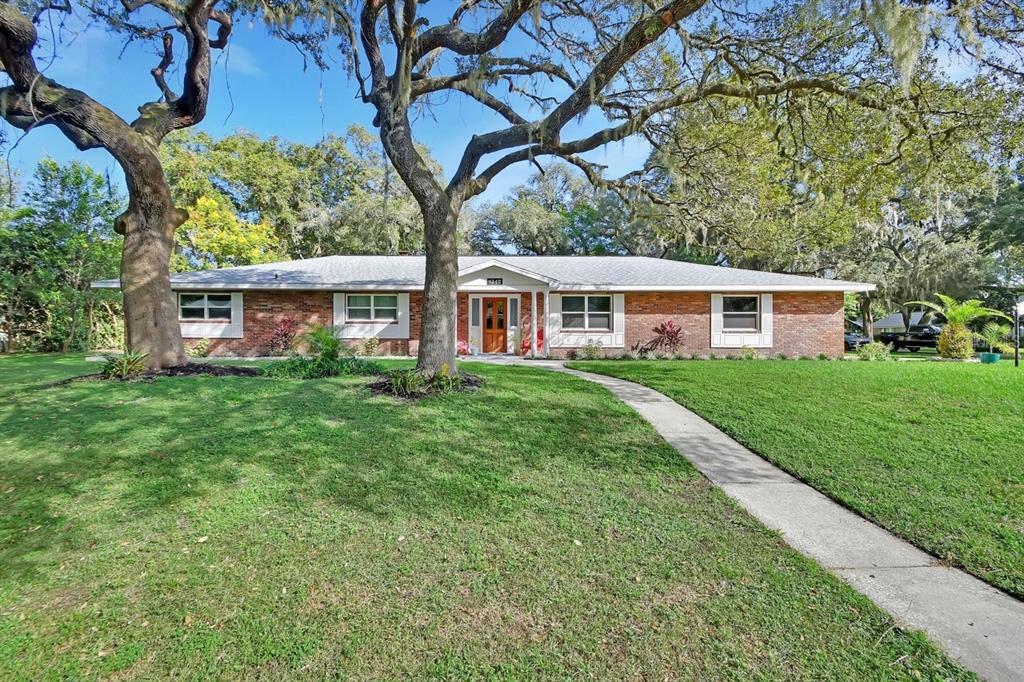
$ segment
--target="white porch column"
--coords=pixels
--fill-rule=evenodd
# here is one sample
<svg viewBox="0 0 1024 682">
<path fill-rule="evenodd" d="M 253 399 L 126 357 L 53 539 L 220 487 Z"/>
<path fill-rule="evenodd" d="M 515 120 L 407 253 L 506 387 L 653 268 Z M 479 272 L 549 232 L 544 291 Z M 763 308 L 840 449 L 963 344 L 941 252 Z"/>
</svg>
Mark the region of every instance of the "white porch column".
<svg viewBox="0 0 1024 682">
<path fill-rule="evenodd" d="M 537 351 L 537 289 L 532 287 L 531 292 L 531 355 L 536 355 Z"/>
<path fill-rule="evenodd" d="M 548 319 L 549 321 L 550 299 L 550 290 L 545 288 L 543 299 L 544 303 L 543 328 L 544 330 L 544 344 L 543 349 L 544 357 L 549 357 L 549 352 L 551 340 L 550 339 Z"/>
</svg>

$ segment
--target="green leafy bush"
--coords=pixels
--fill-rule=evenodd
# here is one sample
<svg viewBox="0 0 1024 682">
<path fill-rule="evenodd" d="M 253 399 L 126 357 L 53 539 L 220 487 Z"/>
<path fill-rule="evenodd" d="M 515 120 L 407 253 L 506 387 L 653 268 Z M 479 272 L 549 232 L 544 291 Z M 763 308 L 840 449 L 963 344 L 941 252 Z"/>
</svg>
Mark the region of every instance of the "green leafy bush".
<svg viewBox="0 0 1024 682">
<path fill-rule="evenodd" d="M 204 358 L 208 357 L 211 351 L 211 341 L 207 338 L 203 338 L 193 344 L 186 349 L 186 355 L 191 358 Z"/>
<path fill-rule="evenodd" d="M 400 397 L 409 398 L 416 398 L 431 395 L 446 395 L 454 393 L 468 387 L 478 385 L 478 381 L 469 381 L 476 378 L 467 375 L 450 373 L 445 367 L 441 371 L 431 376 L 421 373 L 414 369 L 397 369 L 385 373 L 383 380 L 374 386 L 379 391 Z"/>
<path fill-rule="evenodd" d="M 384 370 L 378 363 L 360 358 L 347 356 L 333 358 L 321 356 L 314 358 L 305 358 L 297 356 L 269 363 L 263 367 L 263 375 L 278 378 L 313 379 L 345 375 L 374 375 L 379 374 Z"/>
<path fill-rule="evenodd" d="M 129 350 L 119 356 L 111 355 L 106 356 L 106 361 L 101 371 L 101 375 L 107 379 L 126 379 L 142 373 L 146 370 L 146 359 L 149 353 L 143 353 Z"/>
<path fill-rule="evenodd" d="M 891 355 L 892 349 L 891 345 L 882 343 L 876 341 L 859 346 L 856 352 L 860 360 L 867 361 L 886 361 L 891 360 Z"/>
<path fill-rule="evenodd" d="M 603 344 L 599 341 L 593 340 L 589 340 L 586 344 L 575 350 L 574 354 L 575 359 L 584 360 L 595 360 L 603 357 Z"/>
<path fill-rule="evenodd" d="M 754 348 L 746 345 L 741 347 L 739 357 L 745 360 L 751 360 L 759 358 L 758 351 Z"/>
<path fill-rule="evenodd" d="M 313 354 L 317 355 L 319 359 L 330 360 L 337 360 L 343 351 L 343 343 L 338 337 L 333 327 L 325 325 L 316 325 L 308 332 L 303 337 Z"/>
<path fill-rule="evenodd" d="M 381 340 L 377 337 L 368 337 L 359 344 L 358 350 L 358 354 L 367 357 L 376 356 L 380 350 Z"/>
</svg>

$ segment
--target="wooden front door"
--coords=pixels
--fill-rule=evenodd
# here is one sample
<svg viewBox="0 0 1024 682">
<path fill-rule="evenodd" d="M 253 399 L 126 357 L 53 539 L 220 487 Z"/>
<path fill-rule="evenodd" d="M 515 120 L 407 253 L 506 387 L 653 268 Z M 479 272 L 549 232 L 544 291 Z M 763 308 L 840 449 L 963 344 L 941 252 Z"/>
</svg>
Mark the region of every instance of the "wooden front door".
<svg viewBox="0 0 1024 682">
<path fill-rule="evenodd" d="M 499 298 L 482 298 L 483 314 L 483 353 L 507 353 L 507 298 L 501 297 Z"/>
</svg>

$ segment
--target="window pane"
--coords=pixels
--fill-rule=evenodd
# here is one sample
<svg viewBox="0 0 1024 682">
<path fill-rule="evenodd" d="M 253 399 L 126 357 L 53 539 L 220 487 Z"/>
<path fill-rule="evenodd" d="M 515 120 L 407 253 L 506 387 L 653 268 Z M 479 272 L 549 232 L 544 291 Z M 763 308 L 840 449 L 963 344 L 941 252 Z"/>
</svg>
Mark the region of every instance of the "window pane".
<svg viewBox="0 0 1024 682">
<path fill-rule="evenodd" d="M 592 296 L 588 298 L 588 311 L 591 312 L 607 313 L 611 311 L 611 297 L 607 296 Z"/>
<path fill-rule="evenodd" d="M 562 308 L 563 312 L 583 312 L 585 309 L 585 298 L 581 296 L 564 296 L 562 299 Z"/>
<path fill-rule="evenodd" d="M 212 307 L 208 309 L 209 311 L 208 319 L 216 319 L 231 320 L 231 308 L 214 308 Z"/>
<path fill-rule="evenodd" d="M 589 316 L 589 329 L 610 329 L 611 317 L 609 313 L 591 313 Z"/>
<path fill-rule="evenodd" d="M 480 299 L 473 299 L 471 303 L 471 325 L 476 327 L 480 326 Z"/>
<path fill-rule="evenodd" d="M 350 295 L 347 299 L 347 303 L 348 307 L 367 308 L 371 307 L 371 296 L 365 295 Z"/>
<path fill-rule="evenodd" d="M 355 308 L 349 307 L 347 313 L 348 319 L 357 320 L 367 320 L 371 319 L 371 308 Z"/>
<path fill-rule="evenodd" d="M 571 313 L 563 313 L 562 318 L 562 324 L 563 328 L 574 329 L 582 329 L 585 325 L 584 321 L 585 317 L 584 313 L 580 312 L 575 313 L 569 312 Z"/>
<path fill-rule="evenodd" d="M 731 312 L 756 313 L 758 309 L 758 296 L 746 296 L 740 297 L 728 296 L 723 298 L 723 312 Z"/>
<path fill-rule="evenodd" d="M 374 297 L 374 306 L 382 308 L 397 308 L 397 295 L 379 295 Z"/>
<path fill-rule="evenodd" d="M 519 305 L 519 301 L 518 297 L 512 297 L 509 302 L 509 323 L 510 327 L 518 327 L 520 323 Z"/>
<path fill-rule="evenodd" d="M 205 309 L 201 307 L 197 308 L 193 307 L 189 308 L 182 307 L 180 313 L 180 319 L 198 319 L 200 320 L 205 319 Z"/>
<path fill-rule="evenodd" d="M 231 295 L 207 295 L 208 306 L 225 307 L 230 307 L 231 303 Z"/>
<path fill-rule="evenodd" d="M 397 308 L 374 308 L 373 319 L 378 320 L 397 320 Z"/>
<path fill-rule="evenodd" d="M 205 295 L 182 294 L 180 297 L 180 303 L 181 307 L 192 306 L 200 307 L 204 305 Z"/>
<path fill-rule="evenodd" d="M 727 330 L 756 330 L 758 327 L 758 315 L 755 313 L 732 313 L 723 315 L 723 328 Z"/>
</svg>

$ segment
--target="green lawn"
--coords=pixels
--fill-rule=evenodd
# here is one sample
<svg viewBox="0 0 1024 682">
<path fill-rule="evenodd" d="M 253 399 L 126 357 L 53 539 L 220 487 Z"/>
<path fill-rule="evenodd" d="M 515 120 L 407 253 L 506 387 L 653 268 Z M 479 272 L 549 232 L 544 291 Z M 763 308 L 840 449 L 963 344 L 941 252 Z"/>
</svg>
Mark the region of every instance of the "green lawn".
<svg viewBox="0 0 1024 682">
<path fill-rule="evenodd" d="M 539 369 L 478 366 L 489 383 L 477 394 L 429 398 L 417 404 L 370 396 L 363 378 L 310 381 L 193 377 L 124 384 L 84 382 L 49 388 L 50 381 L 97 368 L 71 357 L 0 357 L 0 679 L 137 678 L 547 677 L 648 678 L 960 679 L 969 677 L 917 634 L 903 632 L 866 599 L 793 551 L 704 480 L 635 414 L 594 384 Z"/>
<path fill-rule="evenodd" d="M 795 361 L 780 362 L 748 361 L 573 362 L 574 367 L 617 376 L 648 385 L 705 417 L 747 446 L 847 506 L 919 546 L 1018 597 L 1024 597 L 1024 372 L 1005 362 L 990 366 L 936 362 L 890 363 Z"/>
</svg>

